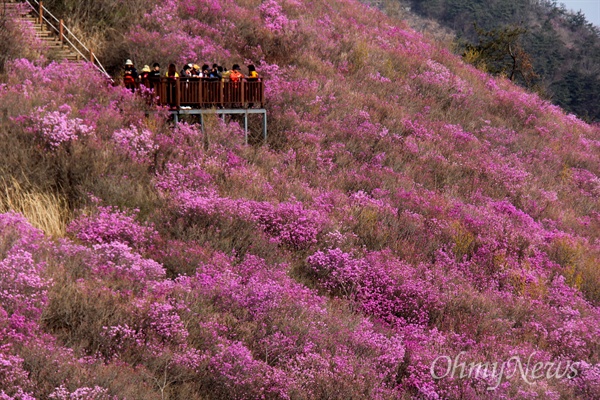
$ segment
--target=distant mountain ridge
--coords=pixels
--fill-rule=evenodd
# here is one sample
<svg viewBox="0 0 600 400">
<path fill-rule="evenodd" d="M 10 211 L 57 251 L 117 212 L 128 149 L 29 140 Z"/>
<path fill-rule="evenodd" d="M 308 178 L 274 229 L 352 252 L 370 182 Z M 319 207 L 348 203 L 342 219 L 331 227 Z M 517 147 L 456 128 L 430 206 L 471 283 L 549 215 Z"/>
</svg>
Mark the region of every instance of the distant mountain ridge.
<svg viewBox="0 0 600 400">
<path fill-rule="evenodd" d="M 553 103 L 589 121 L 600 121 L 600 107 L 596 100 L 600 94 L 599 66 L 596 61 L 600 55 L 600 29 L 588 22 L 582 12 L 573 13 L 555 1 L 545 0 L 494 0 L 490 1 L 476 0 L 406 0 L 413 12 L 423 17 L 434 19 L 444 26 L 455 31 L 461 43 L 477 41 L 474 23 L 484 29 L 489 30 L 510 25 L 519 25 L 527 29 L 522 41 L 523 48 L 532 56 L 535 71 L 540 77 L 538 84 Z"/>
</svg>

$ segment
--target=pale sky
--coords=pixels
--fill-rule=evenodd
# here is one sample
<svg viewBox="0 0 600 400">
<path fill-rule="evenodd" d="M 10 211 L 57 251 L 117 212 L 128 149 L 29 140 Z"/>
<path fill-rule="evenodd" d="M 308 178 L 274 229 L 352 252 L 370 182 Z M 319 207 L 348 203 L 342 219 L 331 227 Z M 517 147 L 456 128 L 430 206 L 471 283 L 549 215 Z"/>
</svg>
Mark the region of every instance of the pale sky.
<svg viewBox="0 0 600 400">
<path fill-rule="evenodd" d="M 576 12 L 580 10 L 585 14 L 586 20 L 590 22 L 599 27 L 600 27 L 600 0 L 558 0 L 557 3 L 560 4 L 562 3 L 565 4 L 566 8 L 572 10 Z"/>
</svg>

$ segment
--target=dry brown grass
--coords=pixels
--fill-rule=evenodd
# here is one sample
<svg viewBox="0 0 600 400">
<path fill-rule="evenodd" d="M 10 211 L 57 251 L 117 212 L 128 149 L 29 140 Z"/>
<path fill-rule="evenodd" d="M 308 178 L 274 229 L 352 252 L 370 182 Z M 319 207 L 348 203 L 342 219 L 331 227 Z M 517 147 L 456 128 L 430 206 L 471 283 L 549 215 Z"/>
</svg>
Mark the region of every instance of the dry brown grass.
<svg viewBox="0 0 600 400">
<path fill-rule="evenodd" d="M 55 238 L 64 236 L 66 231 L 66 226 L 71 217 L 65 198 L 54 193 L 41 191 L 27 184 L 21 184 L 18 180 L 11 176 L 0 174 L 0 212 L 7 212 L 12 210 L 21 214 L 34 226 L 44 231 L 45 234 Z"/>
</svg>

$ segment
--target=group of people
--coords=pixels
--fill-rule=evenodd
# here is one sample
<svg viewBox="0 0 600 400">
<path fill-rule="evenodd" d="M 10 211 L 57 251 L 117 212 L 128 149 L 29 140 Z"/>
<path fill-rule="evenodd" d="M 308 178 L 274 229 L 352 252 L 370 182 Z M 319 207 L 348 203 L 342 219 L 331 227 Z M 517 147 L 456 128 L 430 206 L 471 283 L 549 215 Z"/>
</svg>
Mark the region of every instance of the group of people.
<svg viewBox="0 0 600 400">
<path fill-rule="evenodd" d="M 129 58 L 125 63 L 124 69 L 123 82 L 128 89 L 134 91 L 139 82 L 145 85 L 152 80 L 163 76 L 173 80 L 188 78 L 206 78 L 204 79 L 238 82 L 245 78 L 249 80 L 257 80 L 259 76 L 254 65 L 247 65 L 248 72 L 247 76 L 243 74 L 239 65 L 235 63 L 230 70 L 214 63 L 211 68 L 208 64 L 204 64 L 201 68 L 198 64 L 188 63 L 178 72 L 175 64 L 171 63 L 168 67 L 166 73 L 163 75 L 159 63 L 154 63 L 152 67 L 145 65 L 139 74 L 132 61 Z"/>
</svg>

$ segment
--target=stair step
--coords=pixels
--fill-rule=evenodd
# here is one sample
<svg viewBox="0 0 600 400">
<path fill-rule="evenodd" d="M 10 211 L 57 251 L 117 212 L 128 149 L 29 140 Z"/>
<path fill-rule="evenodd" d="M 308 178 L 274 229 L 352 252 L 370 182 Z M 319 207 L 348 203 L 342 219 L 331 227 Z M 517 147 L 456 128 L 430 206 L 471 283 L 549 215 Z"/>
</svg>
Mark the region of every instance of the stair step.
<svg viewBox="0 0 600 400">
<path fill-rule="evenodd" d="M 28 15 L 27 12 L 22 12 L 14 10 L 15 11 L 9 10 L 7 10 L 6 15 L 14 17 L 23 18 L 23 16 Z M 2 14 L 2 11 L 0 11 L 0 14 Z M 1 10 L 1 6 L 0 8 Z"/>
<path fill-rule="evenodd" d="M 49 53 L 48 55 L 53 59 L 58 60 L 65 60 L 75 65 L 83 66 L 86 60 L 58 39 L 58 33 L 54 32 L 51 28 L 44 23 L 40 24 L 38 19 L 30 8 L 26 8 L 21 5 L 24 3 L 12 2 L 4 2 L 6 12 L 11 14 L 16 18 L 30 25 L 33 32 L 42 43 Z M 2 10 L 2 5 L 0 5 L 0 13 Z"/>
<path fill-rule="evenodd" d="M 15 8 L 13 9 L 9 8 L 5 9 L 5 10 L 8 15 L 20 15 L 22 16 L 29 15 L 29 11 Z M 4 9 L 3 11 L 1 5 L 0 7 L 0 12 L 4 12 Z"/>
</svg>

